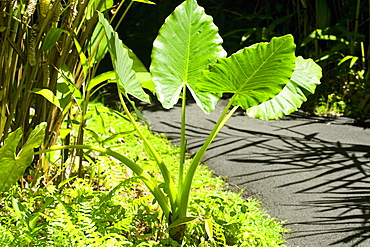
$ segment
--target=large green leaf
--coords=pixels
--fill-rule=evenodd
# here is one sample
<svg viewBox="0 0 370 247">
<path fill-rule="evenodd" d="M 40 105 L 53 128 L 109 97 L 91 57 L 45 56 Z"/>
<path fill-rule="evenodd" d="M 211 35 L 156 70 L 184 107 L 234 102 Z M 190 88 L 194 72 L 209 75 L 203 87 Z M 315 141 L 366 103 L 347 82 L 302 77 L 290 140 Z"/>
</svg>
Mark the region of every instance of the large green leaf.
<svg viewBox="0 0 370 247">
<path fill-rule="evenodd" d="M 322 75 L 321 69 L 312 59 L 303 59 L 302 57 L 298 57 L 296 61 L 296 68 L 294 71 L 291 79 L 281 92 L 275 97 L 270 100 L 259 105 L 250 108 L 246 111 L 248 116 L 265 120 L 278 119 L 297 110 L 301 105 L 301 104 L 307 100 L 307 96 L 314 93 L 315 89 L 320 83 L 320 79 Z"/>
<path fill-rule="evenodd" d="M 205 71 L 203 75 L 202 80 L 198 85 L 199 89 L 206 92 L 219 93 L 230 93 L 234 94 L 233 100 L 233 105 L 241 106 L 242 108 L 247 109 L 270 99 L 277 95 L 288 82 L 292 75 L 295 65 L 295 46 L 293 38 L 290 34 L 282 37 L 275 37 L 268 43 L 261 43 L 245 48 L 229 57 L 219 59 L 217 63 L 210 66 L 209 71 Z"/>
<path fill-rule="evenodd" d="M 34 149 L 34 148 L 38 148 L 42 143 L 44 139 L 45 131 L 47 124 L 48 123 L 44 122 L 34 127 L 36 128 L 32 131 L 27 140 L 18 154 L 17 159 L 17 163 L 21 164 L 21 166 L 25 168 L 32 162 L 33 158 L 32 153 L 33 155 Z"/>
<path fill-rule="evenodd" d="M 100 22 L 98 22 L 91 37 L 90 41 L 88 45 L 88 50 L 90 58 L 90 65 L 94 64 L 102 60 L 108 51 L 107 38 L 105 34 L 104 27 Z M 123 47 L 127 49 L 129 57 L 133 60 L 133 65 L 132 67 L 135 72 L 148 72 L 146 67 L 145 67 L 141 61 L 131 49 L 124 44 L 123 43 Z"/>
<path fill-rule="evenodd" d="M 23 136 L 23 132 L 21 128 L 19 128 L 15 131 L 9 134 L 3 145 L 0 150 L 0 192 L 6 191 L 22 176 L 27 166 L 31 164 L 33 158 L 32 154 L 34 149 L 40 146 L 44 138 L 46 123 L 40 123 L 31 133 L 25 144 L 23 146 L 21 150 L 17 156 L 16 150 L 20 140 Z"/>
<path fill-rule="evenodd" d="M 135 72 L 132 68 L 133 68 L 133 61 L 129 58 L 128 51 L 124 46 L 122 42 L 119 38 L 117 32 L 115 32 L 109 22 L 104 18 L 103 14 L 99 13 L 99 20 L 101 24 L 103 24 L 105 32 L 107 39 L 108 49 L 110 53 L 114 70 L 116 74 L 116 78 L 119 89 L 127 98 L 129 94 L 143 101 L 150 102 L 149 97 L 144 91 L 140 82 L 136 79 Z"/>
<path fill-rule="evenodd" d="M 197 103 L 205 112 L 210 112 L 213 110 L 218 97 L 208 93 L 201 93 L 197 90 L 196 85 L 197 81 L 201 75 L 201 71 L 207 69 L 209 64 L 215 62 L 218 58 L 227 56 L 222 46 L 222 39 L 218 33 L 218 28 L 214 25 L 212 17 L 205 14 L 204 9 L 197 4 L 196 0 L 187 0 L 180 5 L 176 9 L 166 20 L 159 32 L 158 36 L 154 42 L 152 53 L 152 61 L 150 69 L 152 75 L 152 79 L 155 85 L 157 97 L 162 104 L 164 108 L 171 108 L 178 100 L 184 85 L 188 87 Z"/>
</svg>

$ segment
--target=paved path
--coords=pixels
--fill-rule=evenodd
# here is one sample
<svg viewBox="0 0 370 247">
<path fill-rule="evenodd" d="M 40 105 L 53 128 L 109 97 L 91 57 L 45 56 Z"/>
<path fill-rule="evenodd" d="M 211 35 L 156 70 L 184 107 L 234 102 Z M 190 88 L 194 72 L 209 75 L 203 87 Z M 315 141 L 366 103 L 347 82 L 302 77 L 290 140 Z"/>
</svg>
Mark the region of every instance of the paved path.
<svg viewBox="0 0 370 247">
<path fill-rule="evenodd" d="M 229 121 L 211 147 L 204 160 L 207 166 L 219 175 L 228 177 L 228 182 L 245 190 L 248 195 L 253 195 L 260 199 L 263 207 L 271 216 L 287 221 L 287 227 L 291 228 L 292 233 L 285 235 L 289 246 L 313 247 L 326 246 L 370 246 L 370 129 L 353 126 L 350 118 L 333 119 L 317 117 L 311 117 L 299 112 L 280 120 L 266 122 L 247 117 L 242 112 L 238 112 Z M 207 136 L 226 103 L 223 100 L 211 115 L 206 115 L 194 104 L 190 104 L 187 111 L 187 135 L 190 154 L 196 152 Z M 169 110 L 160 110 L 155 105 L 144 108 L 143 113 L 155 132 L 165 133 L 175 144 L 179 143 L 180 106 Z"/>
</svg>

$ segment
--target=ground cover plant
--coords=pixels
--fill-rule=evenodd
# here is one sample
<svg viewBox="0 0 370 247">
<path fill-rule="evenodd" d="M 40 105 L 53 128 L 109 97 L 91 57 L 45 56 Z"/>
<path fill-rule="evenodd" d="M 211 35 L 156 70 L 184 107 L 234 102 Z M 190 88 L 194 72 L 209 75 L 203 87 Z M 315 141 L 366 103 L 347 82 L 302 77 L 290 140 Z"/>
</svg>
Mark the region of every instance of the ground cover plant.
<svg viewBox="0 0 370 247">
<path fill-rule="evenodd" d="M 29 187 L 31 183 L 25 176 L 26 188 L 22 189 L 15 185 L 11 190 L 3 195 L 0 204 L 0 246 L 167 246 L 176 246 L 165 231 L 166 224 L 157 204 L 153 202 L 154 198 L 137 176 L 119 162 L 97 153 L 88 153 L 91 162 L 82 169 L 87 176 L 83 179 L 73 176 L 57 186 L 53 185 L 38 189 Z M 184 237 L 187 246 L 281 246 L 284 242 L 282 238 L 283 229 L 282 224 L 261 211 L 257 201 L 252 198 L 243 198 L 239 195 L 225 190 L 223 180 L 212 176 L 212 172 L 201 166 L 195 177 L 189 207 L 189 213 L 197 218 L 188 224 L 188 230 Z M 159 176 L 159 172 L 153 164 L 155 162 L 148 152 L 129 121 L 124 121 L 111 110 L 99 104 L 93 104 L 88 112 L 87 127 L 91 130 L 86 136 L 86 144 L 99 145 L 96 137 L 113 136 L 112 132 L 123 133 L 119 139 L 106 140 L 105 145 L 121 153 L 126 153 L 133 159 L 154 176 Z M 179 148 L 172 146 L 164 136 L 151 134 L 145 126 L 139 126 L 159 152 L 171 172 L 177 173 L 177 160 L 180 154 Z M 50 156 L 56 158 L 61 154 L 54 152 Z M 186 160 L 185 166 L 189 166 L 190 160 Z M 79 129 L 77 123 L 73 129 Z"/>
</svg>

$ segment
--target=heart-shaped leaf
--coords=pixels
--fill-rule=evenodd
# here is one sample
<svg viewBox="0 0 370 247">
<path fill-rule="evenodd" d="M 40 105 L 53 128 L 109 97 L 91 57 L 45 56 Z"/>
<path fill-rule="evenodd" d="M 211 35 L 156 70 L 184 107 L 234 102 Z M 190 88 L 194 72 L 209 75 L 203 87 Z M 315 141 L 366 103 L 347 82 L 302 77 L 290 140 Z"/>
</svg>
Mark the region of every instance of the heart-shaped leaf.
<svg viewBox="0 0 370 247">
<path fill-rule="evenodd" d="M 22 128 L 19 128 L 15 131 L 9 134 L 3 145 L 0 149 L 0 192 L 6 191 L 22 176 L 26 168 L 26 167 L 30 165 L 33 159 L 32 153 L 34 152 L 34 148 L 36 148 L 40 146 L 44 138 L 46 123 L 41 123 L 32 131 L 26 142 L 23 146 L 21 150 L 17 156 L 16 150 L 20 140 L 23 136 L 23 132 Z"/>
<path fill-rule="evenodd" d="M 246 111 L 248 116 L 265 120 L 277 119 L 296 111 L 301 105 L 301 104 L 307 100 L 307 96 L 314 93 L 315 89 L 320 83 L 320 79 L 322 75 L 321 69 L 312 59 L 303 59 L 302 57 L 298 57 L 296 61 L 296 68 L 293 73 L 291 80 L 278 95 L 270 100 L 259 105 L 250 108 Z"/>
<path fill-rule="evenodd" d="M 268 43 L 261 43 L 245 48 L 229 57 L 219 59 L 216 64 L 210 66 L 209 71 L 205 71 L 198 87 L 201 91 L 215 93 L 230 93 L 234 94 L 233 99 L 233 105 L 241 106 L 242 108 L 247 109 L 270 99 L 277 95 L 288 82 L 292 75 L 295 65 L 295 46 L 293 37 L 289 35 L 274 38 Z"/>
<path fill-rule="evenodd" d="M 158 36 L 154 42 L 152 53 L 152 62 L 150 68 L 158 99 L 162 104 L 164 108 L 171 108 L 178 101 L 181 91 L 185 85 L 189 88 L 194 98 L 203 111 L 208 112 L 212 112 L 219 97 L 206 92 L 200 93 L 196 87 L 197 81 L 201 75 L 202 70 L 207 69 L 209 64 L 215 62 L 218 58 L 227 56 L 222 46 L 222 39 L 218 33 L 218 28 L 214 25 L 212 17 L 205 14 L 204 9 L 197 4 L 196 0 L 187 0 L 180 5 L 176 9 L 166 20 L 164 24 L 161 28 Z"/>
</svg>

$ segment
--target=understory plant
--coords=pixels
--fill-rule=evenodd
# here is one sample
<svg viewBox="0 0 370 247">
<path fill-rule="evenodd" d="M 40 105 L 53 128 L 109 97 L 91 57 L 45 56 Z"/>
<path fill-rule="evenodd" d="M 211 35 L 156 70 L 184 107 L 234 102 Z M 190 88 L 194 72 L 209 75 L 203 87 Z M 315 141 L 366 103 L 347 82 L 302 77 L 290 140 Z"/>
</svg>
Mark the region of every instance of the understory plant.
<svg viewBox="0 0 370 247">
<path fill-rule="evenodd" d="M 326 1 L 316 1 L 316 9 L 312 9 L 316 14 L 316 20 L 310 23 L 305 21 L 305 27 L 311 26 L 316 28 L 308 32 L 305 37 L 300 43 L 300 49 L 313 58 L 326 72 L 323 78 L 323 82 L 314 98 L 317 98 L 316 103 L 318 112 L 326 111 L 325 114 L 332 114 L 336 115 L 341 114 L 352 117 L 359 122 L 365 121 L 370 115 L 370 107 L 369 58 L 370 42 L 368 33 L 369 29 L 369 22 L 366 21 L 369 17 L 368 11 L 370 7 L 370 1 L 352 1 L 344 0 L 339 2 L 333 2 L 333 6 Z M 309 20 L 306 16 L 305 20 Z"/>
<path fill-rule="evenodd" d="M 176 242 L 170 239 L 165 229 L 167 224 L 153 196 L 139 178 L 118 161 L 107 156 L 101 156 L 95 152 L 86 152 L 85 155 L 90 157 L 90 163 L 83 166 L 85 179 L 73 176 L 58 185 L 52 184 L 44 188 L 29 188 L 30 181 L 26 179 L 25 189 L 14 185 L 8 192 L 1 194 L 0 207 L 0 246 L 8 247 L 21 246 L 163 246 L 179 246 Z M 225 185 L 221 178 L 213 176 L 213 172 L 201 165 L 194 178 L 188 213 L 197 218 L 189 223 L 183 240 L 187 247 L 206 246 L 280 246 L 284 243 L 282 233 L 287 231 L 282 228 L 282 223 L 270 217 L 260 209 L 257 201 L 250 197 L 246 198 L 225 189 Z M 153 159 L 149 156 L 145 146 L 132 128 L 131 122 L 120 119 L 112 110 L 94 103 L 89 106 L 86 125 L 90 130 L 85 136 L 87 144 L 96 145 L 103 144 L 97 136 L 104 138 L 104 145 L 118 152 L 126 154 L 154 177 L 160 175 Z M 159 147 L 158 151 L 171 172 L 177 174 L 177 161 L 179 157 L 179 148 L 171 145 L 164 135 L 152 134 L 144 125 L 139 127 L 154 147 Z M 109 138 L 109 132 L 126 133 L 120 140 Z M 58 157 L 60 151 L 50 152 L 50 155 Z M 189 158 L 184 166 L 191 164 Z"/>
<path fill-rule="evenodd" d="M 150 68 L 151 77 L 155 95 L 166 109 L 173 107 L 181 97 L 181 138 L 177 177 L 169 171 L 164 161 L 139 127 L 125 102 L 135 105 L 129 96 L 142 100 L 148 97 L 142 88 L 142 84 L 136 79 L 128 53 L 118 36 L 103 15 L 99 13 L 99 21 L 103 25 L 109 51 L 114 69 L 114 79 L 118 85 L 120 98 L 126 117 L 130 120 L 146 147 L 150 156 L 155 160 L 162 177 L 154 177 L 139 164 L 125 155 L 108 148 L 85 145 L 71 145 L 51 148 L 55 150 L 73 148 L 94 150 L 117 159 L 126 165 L 145 183 L 160 207 L 167 222 L 167 229 L 171 238 L 182 245 L 186 230 L 186 226 L 196 220 L 195 216 L 188 215 L 189 197 L 194 177 L 205 153 L 217 135 L 238 108 L 246 110 L 247 115 L 265 120 L 277 119 L 296 110 L 306 99 L 308 95 L 313 93 L 321 77 L 321 68 L 311 60 L 295 56 L 295 46 L 293 36 L 274 37 L 269 43 L 259 43 L 243 49 L 228 57 L 222 46 L 222 39 L 211 17 L 205 14 L 204 9 L 197 4 L 196 0 L 186 0 L 167 18 L 153 44 L 152 61 Z M 200 108 L 206 113 L 212 112 L 221 96 L 227 93 L 230 97 L 228 103 L 202 146 L 196 154 L 189 165 L 185 167 L 186 143 L 185 129 L 186 125 L 185 118 L 187 97 L 193 97 Z"/>
<path fill-rule="evenodd" d="M 55 144 L 61 133 L 63 144 L 83 144 L 85 125 L 85 116 L 91 95 L 104 85 L 103 82 L 111 78 L 112 72 L 98 73 L 98 66 L 107 52 L 105 35 L 102 26 L 98 20 L 98 12 L 104 12 L 107 16 L 109 10 L 116 9 L 112 16 L 111 21 L 115 21 L 117 28 L 134 2 L 155 4 L 147 0 L 121 1 L 116 7 L 113 0 L 88 0 L 84 1 L 44 0 L 31 0 L 29 1 L 0 1 L 0 155 L 0 191 L 5 191 L 17 181 L 27 168 L 33 171 L 30 175 L 33 187 L 40 182 L 44 185 L 55 182 L 59 183 L 67 178 L 64 171 L 69 167 L 75 166 L 71 161 L 80 158 L 78 173 L 82 177 L 82 166 L 83 156 L 82 152 L 74 150 L 64 150 L 57 163 L 50 163 L 43 154 L 33 158 L 27 157 L 27 152 L 19 152 L 20 150 L 45 149 Z M 128 52 L 135 61 L 135 69 L 143 74 L 145 68 L 132 52 Z M 70 134 L 71 124 L 79 122 L 78 136 L 72 140 Z M 76 109 L 83 114 L 76 118 Z M 37 142 L 31 141 L 35 138 L 37 131 Z"/>
</svg>

